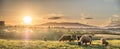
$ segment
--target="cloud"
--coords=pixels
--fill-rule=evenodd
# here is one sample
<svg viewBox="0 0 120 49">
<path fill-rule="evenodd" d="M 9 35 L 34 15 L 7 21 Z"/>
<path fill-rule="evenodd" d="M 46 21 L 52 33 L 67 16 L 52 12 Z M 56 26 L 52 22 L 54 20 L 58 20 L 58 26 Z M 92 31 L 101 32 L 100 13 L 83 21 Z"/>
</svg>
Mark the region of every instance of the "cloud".
<svg viewBox="0 0 120 49">
<path fill-rule="evenodd" d="M 49 14 L 43 16 L 45 16 L 44 19 L 55 20 L 60 19 L 64 17 L 64 14 L 56 13 L 51 13 Z"/>
<path fill-rule="evenodd" d="M 48 19 L 54 20 L 61 19 L 61 17 L 56 17 L 58 16 L 54 17 L 49 17 Z"/>
<path fill-rule="evenodd" d="M 88 18 L 84 18 L 87 19 L 94 19 L 90 17 L 86 17 Z"/>
<path fill-rule="evenodd" d="M 120 17 L 119 15 L 115 14 L 111 16 L 115 17 Z"/>
</svg>

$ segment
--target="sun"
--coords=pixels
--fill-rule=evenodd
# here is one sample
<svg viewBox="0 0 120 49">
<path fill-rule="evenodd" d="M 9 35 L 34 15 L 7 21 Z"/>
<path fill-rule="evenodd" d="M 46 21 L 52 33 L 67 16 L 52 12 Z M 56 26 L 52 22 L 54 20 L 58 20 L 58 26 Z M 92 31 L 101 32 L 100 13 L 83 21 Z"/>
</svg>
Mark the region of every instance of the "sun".
<svg viewBox="0 0 120 49">
<path fill-rule="evenodd" d="M 31 16 L 25 16 L 23 19 L 24 24 L 29 25 L 32 23 L 32 19 Z"/>
</svg>

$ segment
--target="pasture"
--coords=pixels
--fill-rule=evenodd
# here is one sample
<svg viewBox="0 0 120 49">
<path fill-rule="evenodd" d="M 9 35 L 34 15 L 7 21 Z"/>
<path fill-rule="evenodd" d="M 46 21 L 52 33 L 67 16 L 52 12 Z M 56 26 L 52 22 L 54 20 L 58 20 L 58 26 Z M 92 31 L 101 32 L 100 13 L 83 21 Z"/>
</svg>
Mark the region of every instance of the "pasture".
<svg viewBox="0 0 120 49">
<path fill-rule="evenodd" d="M 1 38 L 0 43 L 0 49 L 120 49 L 120 40 L 108 40 L 109 44 L 108 46 L 101 45 L 100 40 L 93 40 L 92 45 L 85 45 L 79 46 L 78 47 L 77 42 L 65 42 L 53 41 L 49 41 L 35 40 L 29 40 L 31 41 L 27 40 L 2 40 Z"/>
<path fill-rule="evenodd" d="M 15 27 L 17 28 L 9 28 L 1 29 L 0 32 L 0 49 L 120 49 L 120 36 L 118 35 L 106 34 L 102 34 L 103 32 L 100 34 L 95 33 L 97 32 L 82 31 L 75 31 L 73 30 L 69 31 L 69 29 L 62 29 L 64 30 L 56 29 L 51 29 L 47 28 L 49 29 L 40 28 L 42 29 L 38 28 L 19 28 Z M 58 39 L 63 35 L 65 34 L 71 35 L 73 34 L 80 35 L 89 34 L 93 34 L 93 40 L 92 45 L 83 45 L 79 46 L 77 45 L 77 41 L 73 42 L 59 42 Z M 109 43 L 109 44 L 110 45 L 106 46 L 101 45 L 101 43 L 99 39 L 104 37 L 107 38 Z"/>
</svg>

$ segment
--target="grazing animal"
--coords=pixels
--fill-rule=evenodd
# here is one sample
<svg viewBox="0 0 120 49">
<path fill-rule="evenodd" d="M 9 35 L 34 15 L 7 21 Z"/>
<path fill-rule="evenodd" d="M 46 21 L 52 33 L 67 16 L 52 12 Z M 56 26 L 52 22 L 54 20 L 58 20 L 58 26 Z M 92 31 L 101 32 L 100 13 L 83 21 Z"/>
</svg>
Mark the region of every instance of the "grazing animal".
<svg viewBox="0 0 120 49">
<path fill-rule="evenodd" d="M 82 35 L 78 35 L 77 38 L 78 42 L 80 40 L 81 36 Z"/>
<path fill-rule="evenodd" d="M 61 36 L 62 37 L 58 40 L 61 41 L 70 41 L 71 43 L 71 35 L 65 35 Z"/>
<path fill-rule="evenodd" d="M 106 38 L 101 38 L 102 45 L 108 46 L 106 45 L 110 44 L 108 43 Z"/>
<path fill-rule="evenodd" d="M 92 36 L 88 35 L 82 35 L 78 42 L 78 45 L 81 45 L 85 43 L 86 46 L 88 42 L 89 43 L 91 44 L 92 40 Z"/>
<path fill-rule="evenodd" d="M 59 40 L 60 41 L 69 41 L 70 42 L 80 38 L 82 36 L 80 35 L 78 36 L 74 34 L 73 35 L 65 34 L 62 36 L 61 37 Z"/>
<path fill-rule="evenodd" d="M 92 35 L 90 34 L 86 35 L 89 36 L 92 40 Z"/>
<path fill-rule="evenodd" d="M 74 33 L 72 36 L 71 34 L 71 39 L 72 41 L 76 40 L 76 36 L 77 37 Z"/>
</svg>

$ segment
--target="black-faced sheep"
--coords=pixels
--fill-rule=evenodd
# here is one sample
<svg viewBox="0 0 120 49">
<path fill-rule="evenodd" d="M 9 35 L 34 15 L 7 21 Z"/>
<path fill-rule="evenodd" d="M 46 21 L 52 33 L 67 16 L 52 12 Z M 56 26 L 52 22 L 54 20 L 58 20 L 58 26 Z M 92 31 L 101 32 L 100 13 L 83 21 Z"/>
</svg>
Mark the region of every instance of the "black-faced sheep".
<svg viewBox="0 0 120 49">
<path fill-rule="evenodd" d="M 108 43 L 106 38 L 101 38 L 102 45 L 108 46 L 106 45 L 110 44 Z"/>
<path fill-rule="evenodd" d="M 78 35 L 77 38 L 78 42 L 79 41 L 82 35 Z"/>
</svg>

